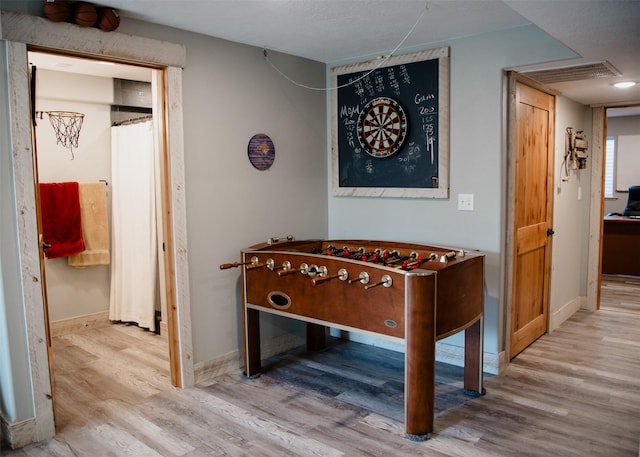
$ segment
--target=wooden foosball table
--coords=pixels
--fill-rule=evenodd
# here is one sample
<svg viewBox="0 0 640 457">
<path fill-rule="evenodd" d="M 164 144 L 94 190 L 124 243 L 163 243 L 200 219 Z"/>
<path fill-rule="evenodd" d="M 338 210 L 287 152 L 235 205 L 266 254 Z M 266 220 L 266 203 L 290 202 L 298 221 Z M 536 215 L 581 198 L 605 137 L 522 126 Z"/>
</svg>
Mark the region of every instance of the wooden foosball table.
<svg viewBox="0 0 640 457">
<path fill-rule="evenodd" d="M 428 439 L 434 427 L 435 379 L 435 341 L 465 330 L 464 371 L 464 390 L 471 395 L 483 395 L 483 310 L 484 256 L 478 253 L 411 243 L 357 240 L 295 240 L 290 236 L 283 239 L 275 239 L 243 249 L 241 262 L 220 265 L 221 269 L 242 266 L 243 294 L 244 365 L 246 375 L 251 378 L 261 373 L 259 313 L 265 312 L 307 322 L 307 345 L 309 350 L 323 349 L 328 328 L 358 332 L 405 343 L 405 428 L 408 439 L 419 441 Z"/>
</svg>

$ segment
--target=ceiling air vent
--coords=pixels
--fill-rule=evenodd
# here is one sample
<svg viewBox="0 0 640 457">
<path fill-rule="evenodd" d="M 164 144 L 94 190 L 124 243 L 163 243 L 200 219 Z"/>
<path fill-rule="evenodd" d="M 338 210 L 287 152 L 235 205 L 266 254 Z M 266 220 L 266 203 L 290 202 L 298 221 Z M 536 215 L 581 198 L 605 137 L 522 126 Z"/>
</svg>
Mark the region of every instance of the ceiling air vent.
<svg viewBox="0 0 640 457">
<path fill-rule="evenodd" d="M 585 80 L 604 78 L 618 76 L 622 76 L 620 72 L 608 62 L 600 62 L 590 64 L 560 68 L 527 72 L 522 73 L 528 77 L 543 84 L 549 84 L 572 81 Z"/>
</svg>

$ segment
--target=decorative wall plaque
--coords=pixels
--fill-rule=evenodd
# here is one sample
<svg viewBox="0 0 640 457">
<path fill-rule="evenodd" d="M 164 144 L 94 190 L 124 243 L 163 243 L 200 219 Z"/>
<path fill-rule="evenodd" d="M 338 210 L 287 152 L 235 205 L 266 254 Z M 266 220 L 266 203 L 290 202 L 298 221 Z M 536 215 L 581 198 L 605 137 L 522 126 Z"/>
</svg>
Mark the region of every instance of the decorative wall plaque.
<svg viewBox="0 0 640 457">
<path fill-rule="evenodd" d="M 265 134 L 255 134 L 250 140 L 248 146 L 248 157 L 252 165 L 259 170 L 265 170 L 271 167 L 275 158 L 275 147 L 270 137 Z"/>
</svg>

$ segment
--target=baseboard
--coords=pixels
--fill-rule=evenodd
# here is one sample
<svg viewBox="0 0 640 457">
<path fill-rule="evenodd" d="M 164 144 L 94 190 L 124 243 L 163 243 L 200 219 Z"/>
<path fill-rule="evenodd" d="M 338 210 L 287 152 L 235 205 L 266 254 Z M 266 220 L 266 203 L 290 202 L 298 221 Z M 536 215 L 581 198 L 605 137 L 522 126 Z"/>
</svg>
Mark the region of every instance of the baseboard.
<svg viewBox="0 0 640 457">
<path fill-rule="evenodd" d="M 337 337 L 394 351 L 404 353 L 405 349 L 404 342 L 393 341 L 381 338 L 374 337 L 353 332 L 342 331 L 335 329 L 331 329 L 331 335 Z M 464 347 L 457 346 L 442 342 L 436 342 L 436 361 L 462 367 L 464 366 Z M 507 366 L 504 352 L 496 354 L 484 352 L 483 357 L 483 372 L 497 375 L 503 372 Z"/>
<path fill-rule="evenodd" d="M 286 334 L 279 337 L 274 338 L 266 342 L 263 342 L 261 346 L 261 355 L 262 359 L 266 359 L 293 349 L 305 346 L 307 341 L 303 337 L 296 334 Z"/>
<path fill-rule="evenodd" d="M 161 321 L 160 324 L 160 336 L 165 337 L 165 338 L 168 337 L 168 325 L 166 321 Z"/>
<path fill-rule="evenodd" d="M 549 327 L 548 331 L 551 332 L 558 328 L 565 321 L 569 318 L 583 306 L 586 302 L 586 297 L 580 296 L 575 298 L 563 306 L 557 311 L 550 315 L 549 322 Z"/>
<path fill-rule="evenodd" d="M 447 344 L 448 343 L 436 342 L 436 361 L 456 366 L 464 367 L 464 347 Z M 483 373 L 498 375 L 506 369 L 505 354 L 502 352 L 497 354 L 484 352 L 483 357 Z"/>
<path fill-rule="evenodd" d="M 51 321 L 49 325 L 51 333 L 53 337 L 70 333 L 76 332 L 81 329 L 102 327 L 110 325 L 109 314 L 107 311 L 80 316 L 73 318 L 55 321 Z"/>
<path fill-rule="evenodd" d="M 195 384 L 205 384 L 224 374 L 242 369 L 243 365 L 242 354 L 240 350 L 236 350 L 211 360 L 200 362 L 194 365 L 194 376 Z M 299 347 L 305 344 L 304 339 L 296 335 L 289 334 L 261 343 L 261 358 L 265 359 Z M 464 366 L 464 348 L 439 342 L 436 345 L 436 361 L 462 367 Z M 494 354 L 485 352 L 483 356 L 483 372 L 490 374 L 498 375 L 506 369 L 505 352 Z"/>
<path fill-rule="evenodd" d="M 205 384 L 219 376 L 230 372 L 242 370 L 243 364 L 243 359 L 241 350 L 235 350 L 214 359 L 198 363 L 194 365 L 194 380 L 195 384 Z M 304 339 L 294 334 L 287 334 L 261 343 L 261 358 L 265 359 L 301 346 L 305 344 Z"/>
<path fill-rule="evenodd" d="M 0 414 L 0 441 L 4 441 L 6 443 L 13 449 L 17 449 L 28 445 L 37 442 L 36 419 L 32 418 L 22 421 L 14 423 L 8 422 L 4 416 Z"/>
<path fill-rule="evenodd" d="M 218 357 L 214 359 L 201 362 L 194 364 L 194 383 L 197 385 L 203 385 L 221 375 L 234 371 L 239 370 L 241 366 L 241 358 L 240 351 L 236 350 Z"/>
</svg>

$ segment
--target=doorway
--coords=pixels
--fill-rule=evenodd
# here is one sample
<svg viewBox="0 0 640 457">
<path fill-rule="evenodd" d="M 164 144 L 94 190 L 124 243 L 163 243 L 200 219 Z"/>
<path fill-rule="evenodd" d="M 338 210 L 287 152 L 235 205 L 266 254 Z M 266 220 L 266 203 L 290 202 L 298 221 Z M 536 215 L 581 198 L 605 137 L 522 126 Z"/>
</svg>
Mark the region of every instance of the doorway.
<svg viewBox="0 0 640 457">
<path fill-rule="evenodd" d="M 160 135 L 153 141 L 154 131 L 159 131 L 158 122 L 149 120 L 154 107 L 163 107 L 162 88 L 155 84 L 157 69 L 33 51 L 28 53 L 31 67 L 35 118 L 34 141 L 34 162 L 36 166 L 36 181 L 47 189 L 77 184 L 80 204 L 77 208 L 82 216 L 82 233 L 86 249 L 80 254 L 68 256 L 51 256 L 48 249 L 42 259 L 43 295 L 50 334 L 49 343 L 50 369 L 54 369 L 52 358 L 61 359 L 52 350 L 52 337 L 80 340 L 93 328 L 93 337 L 112 321 L 123 321 L 149 330 L 145 346 L 154 347 L 158 345 L 150 340 L 155 333 L 163 334 L 166 359 L 169 361 L 167 339 L 167 292 L 161 248 L 163 244 L 161 198 L 155 198 L 154 194 L 161 195 L 163 185 L 160 170 Z M 131 199 L 136 200 L 136 209 L 147 206 L 147 213 L 155 212 L 152 218 L 138 219 L 135 227 L 147 226 L 147 233 L 138 235 L 145 240 L 157 240 L 154 248 L 145 245 L 128 250 L 137 253 L 138 264 L 127 273 L 128 264 L 121 255 L 115 255 L 114 247 L 132 242 L 119 238 L 115 246 L 111 241 L 113 208 L 121 215 Z M 143 122 L 141 126 L 147 147 L 129 151 L 113 148 L 113 137 L 128 124 Z M 127 180 L 122 177 L 123 171 L 113 175 L 113 165 L 128 157 L 146 161 L 144 166 Z M 153 188 L 136 190 L 118 200 L 124 188 L 144 181 L 139 173 L 143 173 Z M 139 277 L 146 270 L 145 280 L 132 283 L 126 279 Z M 82 123 L 72 130 L 71 117 Z M 126 303 L 126 313 L 119 310 L 120 301 Z M 129 135 L 126 148 L 136 140 Z M 145 256 L 140 251 L 143 246 L 149 251 Z M 138 303 L 144 303 L 144 309 L 138 311 Z M 122 159 L 115 162 L 114 153 Z M 125 227 L 132 222 L 122 221 Z M 119 300 L 115 297 L 132 298 Z M 140 199 L 146 193 L 148 198 Z"/>
<path fill-rule="evenodd" d="M 509 187 L 507 241 L 508 272 L 507 285 L 508 321 L 507 344 L 509 360 L 514 357 L 547 331 L 548 321 L 552 223 L 555 104 L 555 97 L 522 81 L 512 72 L 509 78 L 509 156 L 508 165 Z"/>
<path fill-rule="evenodd" d="M 637 152 L 640 141 L 640 105 L 606 107 L 603 132 L 604 154 L 602 163 L 603 173 L 602 205 L 603 221 L 601 244 L 601 252 L 599 294 L 598 309 L 603 301 L 603 293 L 610 302 L 618 290 L 634 290 L 640 279 L 640 270 L 638 262 L 638 239 L 640 235 L 640 222 L 628 217 L 626 211 L 630 198 L 629 187 L 640 185 L 640 157 Z"/>
<path fill-rule="evenodd" d="M 11 164 L 14 181 L 12 185 L 17 207 L 18 252 L 21 260 L 21 298 L 24 303 L 27 327 L 26 336 L 30 350 L 29 367 L 32 377 L 34 420 L 33 433 L 24 440 L 37 441 L 54 435 L 53 408 L 46 341 L 47 333 L 40 272 L 39 247 L 35 206 L 34 177 L 27 49 L 92 57 L 107 61 L 124 61 L 135 64 L 154 66 L 163 70 L 160 76 L 166 94 L 163 120 L 165 127 L 162 132 L 165 148 L 162 163 L 169 178 L 162 195 L 165 200 L 163 219 L 169 223 L 169 231 L 165 231 L 165 236 L 171 236 L 172 242 L 164 253 L 171 280 L 167 286 L 175 300 L 174 306 L 169 307 L 168 317 L 171 357 L 171 376 L 176 385 L 189 386 L 194 383 L 187 255 L 183 125 L 182 110 L 182 70 L 186 63 L 186 54 L 184 46 L 164 41 L 127 35 L 125 40 L 118 32 L 96 35 L 94 30 L 79 29 L 71 24 L 53 23 L 41 18 L 32 18 L 34 23 L 25 34 L 21 28 L 3 28 L 4 48 L 6 52 L 7 84 L 11 91 L 9 99 L 9 118 L 10 144 L 13 160 Z"/>
</svg>

